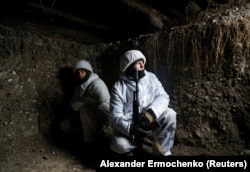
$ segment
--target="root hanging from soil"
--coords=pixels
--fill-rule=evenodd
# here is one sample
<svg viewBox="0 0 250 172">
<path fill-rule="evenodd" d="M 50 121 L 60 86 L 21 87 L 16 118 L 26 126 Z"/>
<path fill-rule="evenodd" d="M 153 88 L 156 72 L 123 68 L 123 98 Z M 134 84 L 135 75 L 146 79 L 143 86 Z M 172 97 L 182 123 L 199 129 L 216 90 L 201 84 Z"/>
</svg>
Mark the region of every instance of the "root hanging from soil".
<svg viewBox="0 0 250 172">
<path fill-rule="evenodd" d="M 173 67 L 181 67 L 192 68 L 196 74 L 210 70 L 214 71 L 219 70 L 222 65 L 225 61 L 233 63 L 235 62 L 234 58 L 239 58 L 239 47 L 240 49 L 240 66 L 239 67 L 241 72 L 245 71 L 247 67 L 246 63 L 249 61 L 250 29 L 249 30 L 250 22 L 250 18 L 246 17 L 245 19 L 232 20 L 220 19 L 215 18 L 208 21 L 195 24 L 177 27 L 179 29 L 172 28 L 159 36 L 158 34 L 154 34 L 150 39 L 147 39 L 145 50 L 152 63 L 153 70 L 157 70 L 160 64 L 168 64 L 164 67 L 168 73 Z M 165 57 L 159 59 L 159 54 L 165 54 Z"/>
</svg>

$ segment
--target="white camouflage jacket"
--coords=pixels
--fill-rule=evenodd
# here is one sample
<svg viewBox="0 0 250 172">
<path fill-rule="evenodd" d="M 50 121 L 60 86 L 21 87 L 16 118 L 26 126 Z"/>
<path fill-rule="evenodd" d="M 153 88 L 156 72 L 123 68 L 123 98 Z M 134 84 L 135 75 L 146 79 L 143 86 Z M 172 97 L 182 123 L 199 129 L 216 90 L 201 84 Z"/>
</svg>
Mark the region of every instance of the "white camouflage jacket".
<svg viewBox="0 0 250 172">
<path fill-rule="evenodd" d="M 72 108 L 77 111 L 83 106 L 85 106 L 97 108 L 103 111 L 108 114 L 109 113 L 110 97 L 109 91 L 106 85 L 102 79 L 100 79 L 98 75 L 92 72 L 90 75 L 88 80 L 82 84 L 76 87 L 74 95 L 71 101 Z"/>
<path fill-rule="evenodd" d="M 136 85 L 135 81 L 130 80 L 126 75 L 122 74 L 112 88 L 110 104 L 110 117 L 111 125 L 119 131 L 124 134 L 129 135 L 130 124 L 132 123 L 133 105 L 133 92 L 135 91 Z M 144 112 L 148 110 L 148 109 L 152 109 L 156 116 L 157 120 L 163 112 L 168 109 L 169 103 L 170 101 L 169 96 L 164 89 L 161 83 L 158 79 L 155 74 L 152 73 L 145 70 L 145 76 L 139 80 L 138 84 L 139 92 L 139 96 L 140 112 Z"/>
</svg>

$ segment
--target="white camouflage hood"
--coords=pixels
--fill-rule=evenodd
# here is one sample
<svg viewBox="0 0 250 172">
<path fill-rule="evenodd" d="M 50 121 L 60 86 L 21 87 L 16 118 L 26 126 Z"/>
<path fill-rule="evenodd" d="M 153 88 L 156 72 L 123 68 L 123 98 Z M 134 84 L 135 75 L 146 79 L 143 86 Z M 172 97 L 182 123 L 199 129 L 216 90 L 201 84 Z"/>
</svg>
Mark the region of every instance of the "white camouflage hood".
<svg viewBox="0 0 250 172">
<path fill-rule="evenodd" d="M 74 72 L 79 69 L 83 69 L 87 70 L 91 72 L 93 72 L 93 71 L 92 67 L 88 61 L 84 60 L 80 60 L 75 64 L 74 68 Z"/>
<path fill-rule="evenodd" d="M 123 72 L 134 62 L 140 59 L 142 59 L 144 61 L 144 65 L 146 63 L 146 59 L 144 55 L 143 55 L 141 51 L 137 50 L 130 50 L 128 51 L 127 51 L 121 56 L 120 61 L 120 70 Z"/>
</svg>

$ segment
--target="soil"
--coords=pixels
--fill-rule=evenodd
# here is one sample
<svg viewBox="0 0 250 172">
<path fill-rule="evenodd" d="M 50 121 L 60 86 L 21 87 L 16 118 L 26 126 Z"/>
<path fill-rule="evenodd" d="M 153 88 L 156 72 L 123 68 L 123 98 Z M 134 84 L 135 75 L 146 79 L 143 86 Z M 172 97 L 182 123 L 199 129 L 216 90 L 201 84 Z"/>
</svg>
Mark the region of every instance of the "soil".
<svg viewBox="0 0 250 172">
<path fill-rule="evenodd" d="M 66 134 L 64 137 L 57 140 L 55 140 L 56 137 L 52 138 L 48 138 L 40 133 L 27 137 L 22 137 L 19 139 L 9 140 L 2 146 L 1 151 L 2 150 L 0 158 L 0 172 L 17 172 L 15 171 L 23 172 L 68 172 L 72 171 L 77 172 L 81 172 L 96 171 L 97 163 L 100 163 L 101 157 L 105 157 L 102 159 L 109 159 L 111 153 L 108 148 L 109 144 L 109 139 L 105 137 L 101 140 L 101 144 L 97 146 L 103 151 L 88 153 L 88 150 L 84 149 L 84 145 L 82 142 L 80 134 L 74 135 L 74 134 L 70 136 Z M 189 160 L 193 160 L 192 156 L 218 156 L 218 149 L 208 148 L 202 148 L 177 144 L 173 147 L 172 152 L 173 156 L 179 157 L 187 156 L 191 156 Z M 242 147 L 238 147 L 237 145 L 227 145 L 229 146 L 220 149 L 219 154 L 230 155 L 249 155 L 249 151 L 243 151 Z M 146 146 L 145 150 L 148 155 L 150 155 L 150 150 Z"/>
</svg>

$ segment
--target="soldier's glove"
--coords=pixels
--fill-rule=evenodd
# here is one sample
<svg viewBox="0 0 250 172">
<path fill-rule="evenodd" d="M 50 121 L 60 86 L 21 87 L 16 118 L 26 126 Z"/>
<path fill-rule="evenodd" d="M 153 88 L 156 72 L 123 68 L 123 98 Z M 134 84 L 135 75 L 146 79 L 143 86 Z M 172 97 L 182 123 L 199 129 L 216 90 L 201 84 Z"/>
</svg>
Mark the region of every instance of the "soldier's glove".
<svg viewBox="0 0 250 172">
<path fill-rule="evenodd" d="M 132 123 L 130 126 L 130 129 L 129 134 L 132 135 L 139 137 L 146 137 L 150 135 L 151 133 L 151 131 L 149 130 L 145 130 Z"/>
<path fill-rule="evenodd" d="M 154 113 L 150 108 L 146 113 L 142 113 L 139 115 L 138 124 L 139 126 L 145 130 L 150 130 L 151 126 L 150 126 L 154 121 L 156 117 Z"/>
</svg>

